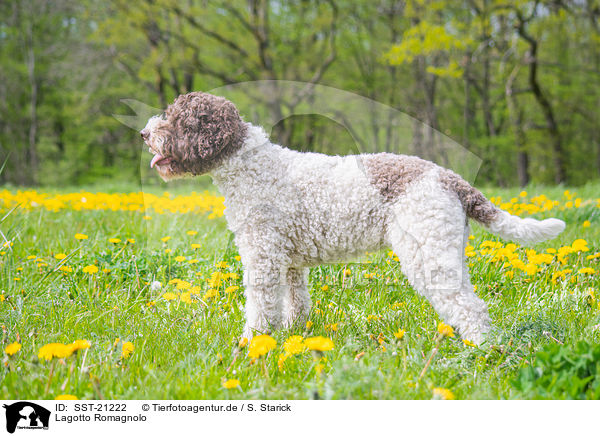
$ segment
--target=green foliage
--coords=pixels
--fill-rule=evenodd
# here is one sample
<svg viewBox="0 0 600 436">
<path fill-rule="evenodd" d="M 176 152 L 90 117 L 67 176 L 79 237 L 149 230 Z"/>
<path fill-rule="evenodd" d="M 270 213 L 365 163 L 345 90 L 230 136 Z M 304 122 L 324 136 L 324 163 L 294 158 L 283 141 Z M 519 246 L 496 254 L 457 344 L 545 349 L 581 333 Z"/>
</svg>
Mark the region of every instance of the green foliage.
<svg viewBox="0 0 600 436">
<path fill-rule="evenodd" d="M 289 80 L 322 84 L 357 93 L 408 114 L 450 136 L 483 159 L 479 182 L 511 186 L 519 182 L 517 175 L 525 172 L 533 183 L 553 183 L 559 164 L 565 167 L 567 183 L 579 185 L 598 175 L 600 160 L 597 134 L 600 62 L 600 38 L 594 9 L 577 2 L 566 7 L 560 2 L 541 1 L 535 9 L 532 1 L 471 1 L 466 4 L 442 0 L 358 2 L 321 1 L 283 2 L 260 0 L 208 0 L 58 1 L 27 0 L 0 3 L 0 160 L 10 157 L 0 182 L 21 185 L 87 184 L 99 180 L 131 181 L 139 178 L 141 144 L 135 130 L 120 124 L 112 114 L 132 115 L 119 100 L 132 98 L 162 109 L 179 94 L 196 90 L 208 91 L 227 84 L 259 80 Z M 278 124 L 272 134 L 274 140 L 296 149 L 346 154 L 357 149 L 349 134 L 339 135 L 340 126 L 318 117 L 292 117 Z M 266 117 L 277 120 L 311 98 L 307 92 L 291 104 L 282 104 L 272 92 L 244 96 L 255 103 L 244 115 L 248 121 L 261 123 Z M 386 131 L 387 138 L 411 136 L 417 154 L 433 145 L 416 122 L 412 131 Z M 537 83 L 558 127 L 552 130 L 548 117 L 529 82 L 531 59 L 536 59 Z M 372 120 L 372 137 L 381 138 L 383 120 Z M 527 167 L 518 169 L 517 152 L 527 154 Z M 524 33 L 538 45 L 535 57 L 530 54 L 531 46 Z M 377 117 L 366 109 L 364 117 Z"/>
<path fill-rule="evenodd" d="M 522 367 L 519 371 L 515 379 L 511 382 L 513 386 L 524 398 L 539 399 L 600 399 L 600 344 L 583 341 L 579 341 L 570 345 L 565 345 L 556 343 L 548 344 L 535 353 L 533 364 Z"/>
</svg>

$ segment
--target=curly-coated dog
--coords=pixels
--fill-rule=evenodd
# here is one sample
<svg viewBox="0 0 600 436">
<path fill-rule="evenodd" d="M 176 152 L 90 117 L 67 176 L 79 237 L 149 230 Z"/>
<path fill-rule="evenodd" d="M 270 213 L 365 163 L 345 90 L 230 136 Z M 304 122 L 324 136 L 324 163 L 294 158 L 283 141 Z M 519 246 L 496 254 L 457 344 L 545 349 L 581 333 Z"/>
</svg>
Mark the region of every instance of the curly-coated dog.
<svg viewBox="0 0 600 436">
<path fill-rule="evenodd" d="M 444 321 L 456 328 L 465 339 L 479 344 L 491 327 L 486 304 L 476 295 L 470 281 L 464 251 L 469 232 L 468 217 L 476 220 L 494 234 L 523 243 L 536 243 L 556 236 L 565 228 L 564 222 L 557 219 L 536 220 L 518 218 L 498 209 L 477 190 L 453 172 L 416 157 L 386 153 L 339 156 L 297 152 L 271 143 L 263 129 L 243 121 L 233 103 L 223 98 L 199 92 L 179 96 L 163 115 L 149 120 L 141 135 L 153 154 L 151 164 L 164 180 L 183 176 L 209 173 L 225 198 L 225 215 L 242 258 L 246 301 L 246 325 L 242 336 L 250 339 L 256 333 L 291 325 L 309 314 L 311 301 L 307 287 L 308 267 L 323 263 L 341 262 L 389 245 L 399 258 L 402 270 L 413 287 L 429 300 Z"/>
</svg>

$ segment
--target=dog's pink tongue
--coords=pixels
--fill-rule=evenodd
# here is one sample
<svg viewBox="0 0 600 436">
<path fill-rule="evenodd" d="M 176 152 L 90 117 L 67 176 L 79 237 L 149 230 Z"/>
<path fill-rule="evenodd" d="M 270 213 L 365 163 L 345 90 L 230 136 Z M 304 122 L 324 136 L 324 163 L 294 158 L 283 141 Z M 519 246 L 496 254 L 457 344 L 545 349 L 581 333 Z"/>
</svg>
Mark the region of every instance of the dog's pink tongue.
<svg viewBox="0 0 600 436">
<path fill-rule="evenodd" d="M 151 168 L 153 168 L 156 163 L 162 159 L 164 157 L 159 154 L 155 154 L 152 159 L 150 165 Z"/>
</svg>

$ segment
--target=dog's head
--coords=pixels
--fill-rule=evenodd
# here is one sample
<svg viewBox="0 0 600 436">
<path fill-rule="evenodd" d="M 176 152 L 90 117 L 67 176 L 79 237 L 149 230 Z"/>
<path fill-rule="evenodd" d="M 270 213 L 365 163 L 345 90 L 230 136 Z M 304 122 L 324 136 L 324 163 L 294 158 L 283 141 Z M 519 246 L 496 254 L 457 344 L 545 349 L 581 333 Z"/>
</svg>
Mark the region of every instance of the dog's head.
<svg viewBox="0 0 600 436">
<path fill-rule="evenodd" d="M 150 167 L 155 167 L 164 181 L 188 175 L 200 175 L 208 172 L 215 168 L 229 155 L 240 148 L 246 136 L 247 128 L 233 103 L 223 98 L 200 92 L 192 92 L 176 98 L 163 115 L 152 117 L 140 132 L 143 140 L 154 155 Z"/>
</svg>

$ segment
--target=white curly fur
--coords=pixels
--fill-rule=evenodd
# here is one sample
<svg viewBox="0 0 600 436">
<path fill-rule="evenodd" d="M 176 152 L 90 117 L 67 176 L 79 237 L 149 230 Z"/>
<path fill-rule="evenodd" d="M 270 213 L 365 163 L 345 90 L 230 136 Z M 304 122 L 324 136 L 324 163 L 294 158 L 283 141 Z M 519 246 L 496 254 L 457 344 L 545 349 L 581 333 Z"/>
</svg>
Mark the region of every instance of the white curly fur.
<svg viewBox="0 0 600 436">
<path fill-rule="evenodd" d="M 248 123 L 248 135 L 243 147 L 211 172 L 214 181 L 225 197 L 225 215 L 242 258 L 246 298 L 246 325 L 242 335 L 250 340 L 255 332 L 266 332 L 305 319 L 310 310 L 311 300 L 307 289 L 308 266 L 350 260 L 365 252 L 390 245 L 399 258 L 402 270 L 413 287 L 430 301 L 443 320 L 456 328 L 464 338 L 479 344 L 491 326 L 486 304 L 477 297 L 470 282 L 464 251 L 469 232 L 468 221 L 457 194 L 444 189 L 440 181 L 441 167 L 434 166 L 421 177 L 408 184 L 404 192 L 393 201 L 386 201 L 369 181 L 362 163 L 363 155 L 343 157 L 293 151 L 271 143 L 263 130 Z M 525 220 L 502 213 L 487 226 L 490 231 L 525 241 L 538 241 L 557 234 L 565 225 L 559 220 L 545 221 Z"/>
</svg>

